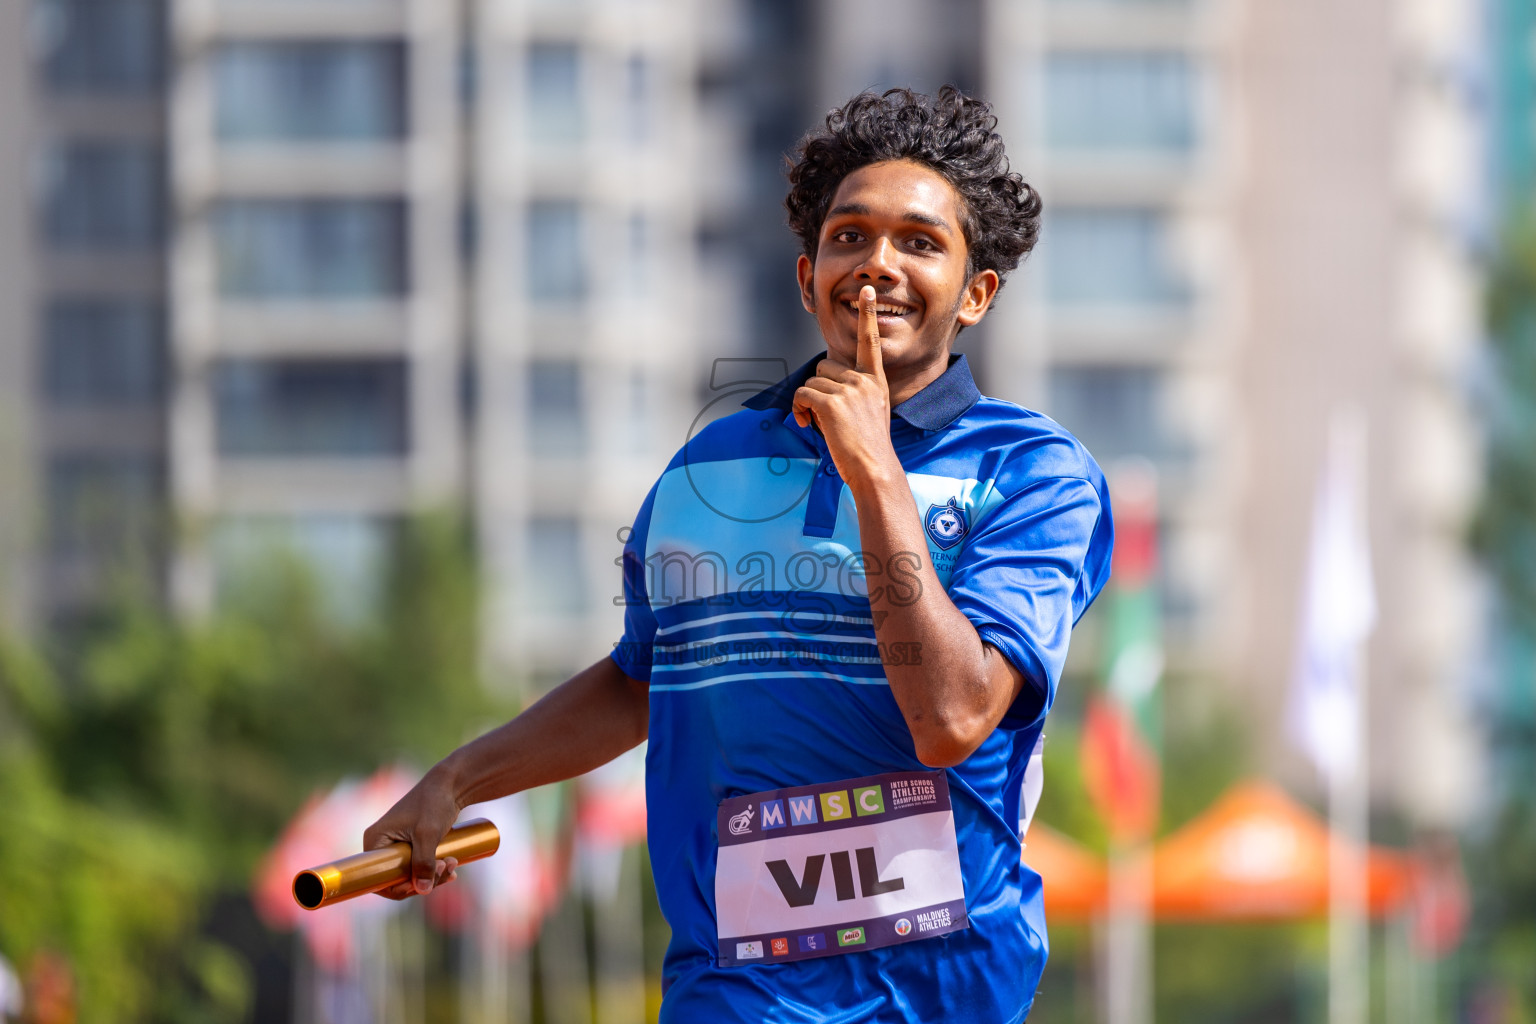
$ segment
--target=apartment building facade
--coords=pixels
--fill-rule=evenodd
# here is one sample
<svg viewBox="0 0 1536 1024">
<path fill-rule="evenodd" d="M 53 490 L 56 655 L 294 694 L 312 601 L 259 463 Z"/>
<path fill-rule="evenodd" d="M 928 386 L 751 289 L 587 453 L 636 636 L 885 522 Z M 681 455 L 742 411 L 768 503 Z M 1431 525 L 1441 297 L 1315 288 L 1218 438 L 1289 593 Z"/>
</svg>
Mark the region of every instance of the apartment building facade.
<svg viewBox="0 0 1536 1024">
<path fill-rule="evenodd" d="M 103 567 L 110 562 L 157 586 L 166 538 L 161 514 L 167 469 L 164 423 L 166 302 L 163 256 L 169 235 L 163 8 L 136 0 L 101 7 L 95 20 L 78 17 L 85 3 L 61 1 L 6 7 L 8 46 L 29 51 L 7 61 L 3 124 L 7 165 L 3 197 L 6 283 L 0 314 L 3 321 L 4 471 L 4 568 L 14 619 L 26 622 L 37 608 L 69 607 L 108 582 Z"/>
<path fill-rule="evenodd" d="M 1186 677 L 1220 678 L 1253 723 L 1282 723 L 1298 655 L 1303 569 L 1331 418 L 1357 409 L 1368 425 L 1370 528 L 1380 614 L 1369 650 L 1368 741 L 1377 804 L 1422 825 L 1465 821 L 1477 770 L 1467 705 L 1483 660 L 1479 584 L 1463 545 L 1479 467 L 1475 399 L 1468 382 L 1477 359 L 1480 129 L 1475 69 L 1481 43 L 1475 9 L 1449 0 L 1349 5 L 1077 0 L 1000 0 L 987 6 L 988 87 L 1047 202 L 1046 230 L 1023 288 L 999 309 L 989 358 L 1001 392 L 1046 410 L 1076 431 L 1103 462 L 1143 458 L 1159 469 L 1165 612 L 1170 667 Z M 1259 727 L 1259 764 L 1304 788 L 1317 784 L 1282 727 Z"/>
<path fill-rule="evenodd" d="M 280 548 L 311 562 L 327 606 L 344 621 L 365 617 L 394 530 L 414 511 L 456 505 L 472 514 L 487 579 L 487 664 L 498 678 L 545 683 L 598 656 L 619 634 L 615 557 L 639 501 L 702 407 L 695 268 L 698 172 L 709 160 L 696 98 L 697 22 L 689 0 L 434 3 L 424 0 L 43 0 L 6 9 L 14 21 L 4 125 L 12 171 L 4 203 L 9 279 L 4 300 L 7 590 L 20 618 L 53 623 L 89 608 L 125 563 L 138 558 L 161 596 L 190 615 L 212 608 Z"/>
</svg>

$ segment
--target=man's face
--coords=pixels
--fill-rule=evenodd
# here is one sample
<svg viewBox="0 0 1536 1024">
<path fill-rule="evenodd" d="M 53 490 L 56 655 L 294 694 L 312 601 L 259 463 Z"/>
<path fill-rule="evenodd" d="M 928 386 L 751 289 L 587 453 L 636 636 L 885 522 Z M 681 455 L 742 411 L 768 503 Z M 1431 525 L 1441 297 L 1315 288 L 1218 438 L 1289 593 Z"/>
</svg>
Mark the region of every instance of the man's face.
<svg viewBox="0 0 1536 1024">
<path fill-rule="evenodd" d="M 887 371 L 916 370 L 946 356 L 958 328 L 981 320 L 999 283 L 995 272 L 987 269 L 967 279 L 966 267 L 968 251 L 962 228 L 962 201 L 952 186 L 933 169 L 907 160 L 869 164 L 850 173 L 839 185 L 822 226 L 815 263 L 802 255 L 797 266 L 804 307 L 815 315 L 832 357 L 851 366 L 855 365 L 859 290 L 867 284 L 876 288 L 882 359 Z"/>
</svg>

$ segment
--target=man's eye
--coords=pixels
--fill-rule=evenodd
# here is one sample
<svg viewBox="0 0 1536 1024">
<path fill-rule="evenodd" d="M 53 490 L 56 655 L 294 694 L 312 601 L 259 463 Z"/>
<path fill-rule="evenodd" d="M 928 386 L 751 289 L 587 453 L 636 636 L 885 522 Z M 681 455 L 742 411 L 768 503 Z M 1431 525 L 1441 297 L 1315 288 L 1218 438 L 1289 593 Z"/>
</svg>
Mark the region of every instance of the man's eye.
<svg viewBox="0 0 1536 1024">
<path fill-rule="evenodd" d="M 858 233 L 850 229 L 836 232 L 833 237 L 835 241 L 846 243 L 854 242 L 858 240 Z"/>
<path fill-rule="evenodd" d="M 914 248 L 923 251 L 928 251 L 936 248 L 932 241 L 923 237 L 918 237 L 911 240 L 910 244 Z"/>
</svg>

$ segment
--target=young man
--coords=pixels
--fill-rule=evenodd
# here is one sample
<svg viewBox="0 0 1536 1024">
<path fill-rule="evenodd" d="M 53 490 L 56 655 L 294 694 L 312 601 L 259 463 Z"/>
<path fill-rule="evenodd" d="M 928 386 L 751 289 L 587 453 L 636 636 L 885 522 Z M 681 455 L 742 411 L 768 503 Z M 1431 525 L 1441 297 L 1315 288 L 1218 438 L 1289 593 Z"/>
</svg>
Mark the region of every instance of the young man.
<svg viewBox="0 0 1536 1024">
<path fill-rule="evenodd" d="M 645 498 L 624 549 L 625 635 L 612 653 L 563 684 L 514 720 L 448 756 L 365 835 L 365 847 L 412 841 L 417 892 L 454 875 L 431 851 L 464 806 L 587 771 L 647 738 L 649 839 L 659 898 L 674 935 L 665 962 L 663 1021 L 1023 1021 L 1047 951 L 1039 879 L 1020 864 L 1021 787 L 1066 655 L 1069 631 L 1108 577 L 1112 530 L 1104 478 L 1086 450 L 1050 419 L 980 394 L 953 344 L 960 329 L 978 323 L 1037 234 L 1040 199 L 1008 166 L 987 105 L 947 88 L 932 98 L 901 90 L 856 96 L 799 146 L 786 207 L 805 248 L 796 265 L 804 307 L 816 317 L 827 351 L 690 439 Z"/>
</svg>

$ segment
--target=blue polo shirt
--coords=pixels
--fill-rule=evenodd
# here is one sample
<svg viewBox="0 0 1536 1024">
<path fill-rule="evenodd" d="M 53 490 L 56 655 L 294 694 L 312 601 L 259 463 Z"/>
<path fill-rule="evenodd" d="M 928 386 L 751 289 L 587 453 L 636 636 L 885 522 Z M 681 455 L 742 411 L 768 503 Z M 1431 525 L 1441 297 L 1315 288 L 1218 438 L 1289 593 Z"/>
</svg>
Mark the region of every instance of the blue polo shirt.
<svg viewBox="0 0 1536 1024">
<path fill-rule="evenodd" d="M 1104 476 L 1086 449 L 1058 424 L 1040 414 L 979 394 L 963 355 L 953 356 L 945 373 L 892 411 L 891 436 L 925 527 L 929 558 L 950 600 L 1027 681 L 998 727 L 964 763 L 946 770 L 969 927 L 895 945 L 791 962 L 727 964 L 717 945 L 715 881 L 721 803 L 747 794 L 925 769 L 884 675 L 882 659 L 912 655 L 877 645 L 867 593 L 878 585 L 915 598 L 917 573 L 898 557 L 884 567 L 861 556 L 857 511 L 818 431 L 796 425 L 790 408 L 794 392 L 814 371 L 821 355 L 699 432 L 675 456 L 645 499 L 623 550 L 625 632 L 611 657 L 629 677 L 650 683 L 647 782 L 650 855 L 661 907 L 673 931 L 664 966 L 662 1021 L 781 1021 L 908 1022 L 960 1019 L 993 1022 L 1023 1021 L 1044 967 L 1047 946 L 1039 877 L 1020 863 L 1020 787 L 1067 655 L 1070 630 L 1107 580 L 1113 536 Z"/>
</svg>

